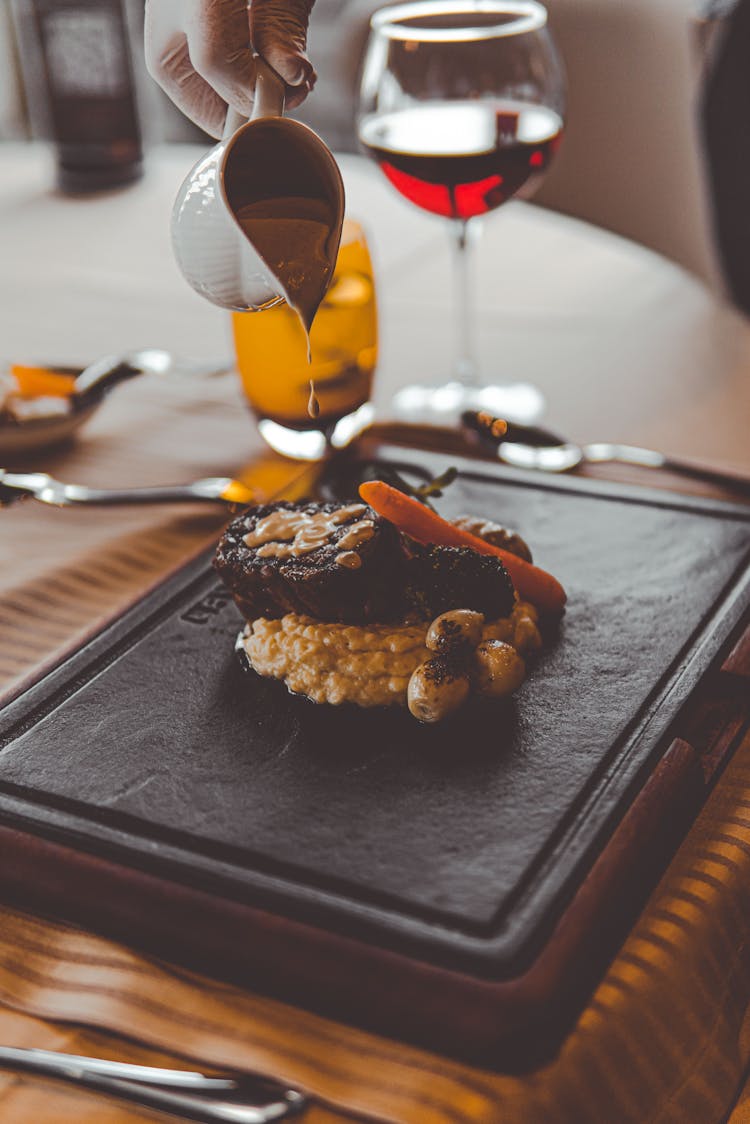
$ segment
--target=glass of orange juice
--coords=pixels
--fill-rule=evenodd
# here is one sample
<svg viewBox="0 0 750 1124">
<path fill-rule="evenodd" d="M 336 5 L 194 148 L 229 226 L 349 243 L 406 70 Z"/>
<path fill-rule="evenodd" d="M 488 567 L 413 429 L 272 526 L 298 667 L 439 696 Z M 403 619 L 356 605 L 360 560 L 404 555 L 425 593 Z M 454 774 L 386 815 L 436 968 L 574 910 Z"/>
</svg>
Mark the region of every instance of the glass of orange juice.
<svg viewBox="0 0 750 1124">
<path fill-rule="evenodd" d="M 305 331 L 296 313 L 284 302 L 258 312 L 234 312 L 232 318 L 237 364 L 244 392 L 266 442 L 279 453 L 303 459 L 318 459 L 331 447 L 342 447 L 368 424 L 374 412 L 370 400 L 377 355 L 377 315 L 372 265 L 364 232 L 357 222 L 347 219 L 344 223 L 339 254 L 331 285 L 316 315 L 310 333 L 310 359 Z"/>
</svg>

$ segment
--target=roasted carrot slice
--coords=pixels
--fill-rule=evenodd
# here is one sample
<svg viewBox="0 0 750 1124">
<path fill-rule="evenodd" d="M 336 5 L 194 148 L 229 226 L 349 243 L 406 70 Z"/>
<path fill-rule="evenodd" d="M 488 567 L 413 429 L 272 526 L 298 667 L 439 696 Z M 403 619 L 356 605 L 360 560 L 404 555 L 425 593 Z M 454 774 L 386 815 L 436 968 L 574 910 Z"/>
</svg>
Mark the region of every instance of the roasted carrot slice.
<svg viewBox="0 0 750 1124">
<path fill-rule="evenodd" d="M 381 516 L 394 524 L 401 531 L 423 544 L 471 548 L 480 553 L 497 556 L 502 560 L 520 596 L 548 612 L 561 612 L 567 599 L 564 589 L 554 576 L 521 558 L 455 526 L 418 501 L 381 481 L 370 481 L 360 485 L 359 492 L 362 499 Z"/>
</svg>

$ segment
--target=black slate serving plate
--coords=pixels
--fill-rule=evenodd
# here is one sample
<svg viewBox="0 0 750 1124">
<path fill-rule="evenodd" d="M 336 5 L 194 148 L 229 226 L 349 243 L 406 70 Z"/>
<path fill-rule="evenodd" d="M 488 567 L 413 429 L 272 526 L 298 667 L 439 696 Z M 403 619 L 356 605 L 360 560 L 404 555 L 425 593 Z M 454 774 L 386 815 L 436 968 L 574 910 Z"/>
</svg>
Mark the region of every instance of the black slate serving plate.
<svg viewBox="0 0 750 1124">
<path fill-rule="evenodd" d="M 545 649 L 516 697 L 508 703 L 478 705 L 439 727 L 421 727 L 403 713 L 317 707 L 244 670 L 232 650 L 240 619 L 205 557 L 191 563 L 0 714 L 0 820 L 13 840 L 31 837 L 50 843 L 62 882 L 81 857 L 97 857 L 116 890 L 137 900 L 141 875 L 163 886 L 162 944 L 142 925 L 145 939 L 170 955 L 202 964 L 212 940 L 186 934 L 180 909 L 170 925 L 170 888 L 196 893 L 195 909 L 232 913 L 226 932 L 236 934 L 220 971 L 322 1010 L 472 1058 L 499 1064 L 519 1052 L 508 1045 L 507 989 L 532 973 L 627 810 L 664 757 L 686 704 L 744 626 L 750 602 L 750 512 L 744 507 L 572 481 L 544 479 L 461 460 L 459 477 L 438 503 L 443 514 L 478 513 L 520 529 L 540 563 L 561 579 L 570 597 L 562 622 L 547 629 Z M 467 1008 L 480 996 L 490 1005 L 481 1029 L 451 1032 L 433 1026 L 440 999 L 425 1005 L 417 979 L 452 995 L 462 980 Z M 99 889 L 97 909 L 76 910 L 50 888 L 37 903 L 112 928 L 124 909 Z M 446 460 L 401 450 L 392 455 L 417 478 L 444 467 Z M 284 963 L 278 931 L 290 938 L 286 955 L 309 955 L 309 975 Z M 357 985 L 358 971 L 343 968 L 349 952 L 375 974 Z M 387 1003 L 373 1000 L 373 978 L 392 995 Z M 18 890 L 6 852 L 2 881 Z M 140 939 L 135 904 L 127 932 Z M 534 1010 L 525 1051 L 537 1035 Z M 422 1003 L 423 1020 L 413 1018 L 414 1003 Z M 90 886 L 98 885 L 95 867 L 88 866 Z M 518 1039 L 526 1022 L 515 1013 Z"/>
</svg>

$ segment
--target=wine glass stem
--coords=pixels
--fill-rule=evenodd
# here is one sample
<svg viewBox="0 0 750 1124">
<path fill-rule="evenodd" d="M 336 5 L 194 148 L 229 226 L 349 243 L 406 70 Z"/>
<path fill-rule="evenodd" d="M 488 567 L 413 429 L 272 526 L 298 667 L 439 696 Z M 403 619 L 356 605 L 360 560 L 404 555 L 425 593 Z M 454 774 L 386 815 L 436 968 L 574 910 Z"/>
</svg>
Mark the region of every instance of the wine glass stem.
<svg viewBox="0 0 750 1124">
<path fill-rule="evenodd" d="M 454 379 L 466 386 L 477 386 L 479 382 L 478 366 L 474 350 L 475 333 L 474 326 L 475 306 L 473 246 L 476 231 L 470 220 L 452 220 L 452 237 L 454 249 L 453 269 L 455 292 L 454 302 L 455 312 L 455 353 L 453 371 Z"/>
</svg>

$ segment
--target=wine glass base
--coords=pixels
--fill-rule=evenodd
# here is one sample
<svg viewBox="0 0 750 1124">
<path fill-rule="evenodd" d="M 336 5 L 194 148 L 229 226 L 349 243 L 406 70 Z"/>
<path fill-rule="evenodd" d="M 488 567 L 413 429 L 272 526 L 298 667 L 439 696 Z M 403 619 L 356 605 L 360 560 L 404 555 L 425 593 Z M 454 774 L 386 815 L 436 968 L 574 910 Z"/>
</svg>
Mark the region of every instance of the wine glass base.
<svg viewBox="0 0 750 1124">
<path fill-rule="evenodd" d="M 375 407 L 367 401 L 355 411 L 339 419 L 330 431 L 311 429 L 298 430 L 268 419 L 259 419 L 258 429 L 265 442 L 276 452 L 284 456 L 299 460 L 310 461 L 322 460 L 332 449 L 345 447 L 372 422 Z"/>
<path fill-rule="evenodd" d="M 480 410 L 516 423 L 529 424 L 538 421 L 544 410 L 545 400 L 538 388 L 528 383 L 516 383 L 481 386 L 468 386 L 456 380 L 440 386 L 420 385 L 409 385 L 399 390 L 392 399 L 392 409 L 395 417 L 399 419 L 438 425 L 456 424 L 465 410 Z"/>
</svg>

